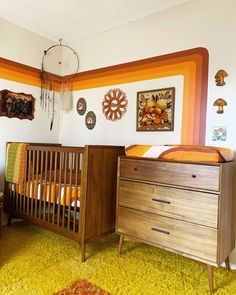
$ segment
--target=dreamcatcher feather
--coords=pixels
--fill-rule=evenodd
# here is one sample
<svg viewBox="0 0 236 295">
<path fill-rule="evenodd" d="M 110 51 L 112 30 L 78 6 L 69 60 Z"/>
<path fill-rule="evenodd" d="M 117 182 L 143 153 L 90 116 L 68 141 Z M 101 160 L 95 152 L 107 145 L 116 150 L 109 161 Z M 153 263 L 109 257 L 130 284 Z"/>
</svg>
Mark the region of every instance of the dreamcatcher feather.
<svg viewBox="0 0 236 295">
<path fill-rule="evenodd" d="M 48 114 L 51 119 L 50 126 L 50 130 L 52 130 L 55 116 L 55 95 L 59 87 L 60 92 L 60 96 L 63 110 L 68 111 L 71 109 L 72 99 L 72 85 L 71 80 L 78 71 L 79 67 L 79 59 L 77 53 L 70 47 L 66 45 L 62 44 L 62 40 L 60 39 L 58 44 L 52 46 L 45 50 L 42 60 L 41 73 L 41 91 L 40 102 L 41 106 Z M 63 73 L 64 77 L 61 77 Z"/>
</svg>

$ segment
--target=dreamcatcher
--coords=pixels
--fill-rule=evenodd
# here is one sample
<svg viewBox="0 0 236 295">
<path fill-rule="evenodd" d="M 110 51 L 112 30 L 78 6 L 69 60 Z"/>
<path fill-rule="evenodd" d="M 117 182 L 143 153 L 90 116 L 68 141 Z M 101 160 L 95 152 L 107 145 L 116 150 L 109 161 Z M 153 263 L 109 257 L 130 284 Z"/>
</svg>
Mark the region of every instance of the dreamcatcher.
<svg viewBox="0 0 236 295">
<path fill-rule="evenodd" d="M 72 85 L 71 81 L 74 76 L 78 71 L 79 67 L 79 61 L 78 54 L 70 47 L 66 45 L 62 44 L 62 39 L 60 39 L 58 44 L 52 46 L 45 50 L 42 60 L 41 69 L 41 90 L 40 103 L 42 108 L 47 112 L 51 119 L 50 128 L 52 131 L 55 114 L 55 103 L 56 91 L 60 91 L 60 96 L 63 110 L 67 111 L 71 109 L 72 99 Z"/>
</svg>

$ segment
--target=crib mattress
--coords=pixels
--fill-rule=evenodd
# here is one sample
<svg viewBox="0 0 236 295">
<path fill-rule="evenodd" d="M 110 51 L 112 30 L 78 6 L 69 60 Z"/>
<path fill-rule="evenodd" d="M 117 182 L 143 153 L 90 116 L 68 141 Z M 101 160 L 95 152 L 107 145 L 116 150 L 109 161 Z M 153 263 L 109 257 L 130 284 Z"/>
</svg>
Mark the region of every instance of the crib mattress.
<svg viewBox="0 0 236 295">
<path fill-rule="evenodd" d="M 217 147 L 210 146 L 190 145 L 163 145 L 165 146 L 157 145 L 129 145 L 125 147 L 125 152 L 126 156 L 139 157 L 159 159 L 175 161 L 182 161 L 205 162 L 211 162 L 218 163 L 232 161 L 234 158 L 234 152 L 232 149 Z"/>
</svg>

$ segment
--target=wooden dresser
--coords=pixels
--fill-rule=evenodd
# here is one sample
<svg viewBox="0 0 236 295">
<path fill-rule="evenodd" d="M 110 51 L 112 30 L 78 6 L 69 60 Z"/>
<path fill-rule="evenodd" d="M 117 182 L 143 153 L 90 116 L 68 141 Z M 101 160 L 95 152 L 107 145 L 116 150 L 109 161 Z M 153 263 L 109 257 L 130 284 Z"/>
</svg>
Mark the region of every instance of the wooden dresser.
<svg viewBox="0 0 236 295">
<path fill-rule="evenodd" d="M 220 266 L 224 260 L 229 270 L 229 255 L 235 244 L 235 235 L 233 207 L 233 162 L 215 164 L 211 163 L 207 164 L 195 163 L 161 161 L 149 159 L 126 157 L 120 157 L 118 169 L 116 232 L 120 234 L 119 255 L 124 240 L 135 240 L 156 246 L 185 256 L 201 262 L 207 266 L 210 292 L 213 293 L 213 266 Z"/>
</svg>

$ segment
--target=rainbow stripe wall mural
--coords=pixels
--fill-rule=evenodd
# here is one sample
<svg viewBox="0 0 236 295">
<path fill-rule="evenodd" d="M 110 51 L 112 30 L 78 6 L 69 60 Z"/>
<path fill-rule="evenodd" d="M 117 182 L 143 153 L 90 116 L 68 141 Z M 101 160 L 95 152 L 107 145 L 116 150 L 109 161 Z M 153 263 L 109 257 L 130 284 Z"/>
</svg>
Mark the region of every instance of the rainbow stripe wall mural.
<svg viewBox="0 0 236 295">
<path fill-rule="evenodd" d="M 184 79 L 183 107 L 182 114 L 181 144 L 205 144 L 206 117 L 207 97 L 208 73 L 208 51 L 204 48 L 196 48 L 187 50 L 169 54 L 131 62 L 103 68 L 82 72 L 75 75 L 72 81 L 74 91 L 77 90 L 94 88 L 132 82 L 178 75 L 183 75 Z M 35 86 L 40 88 L 40 70 L 35 68 L 1 58 L 0 59 L 0 78 L 6 79 Z M 60 82 L 56 88 L 60 90 Z"/>
</svg>

